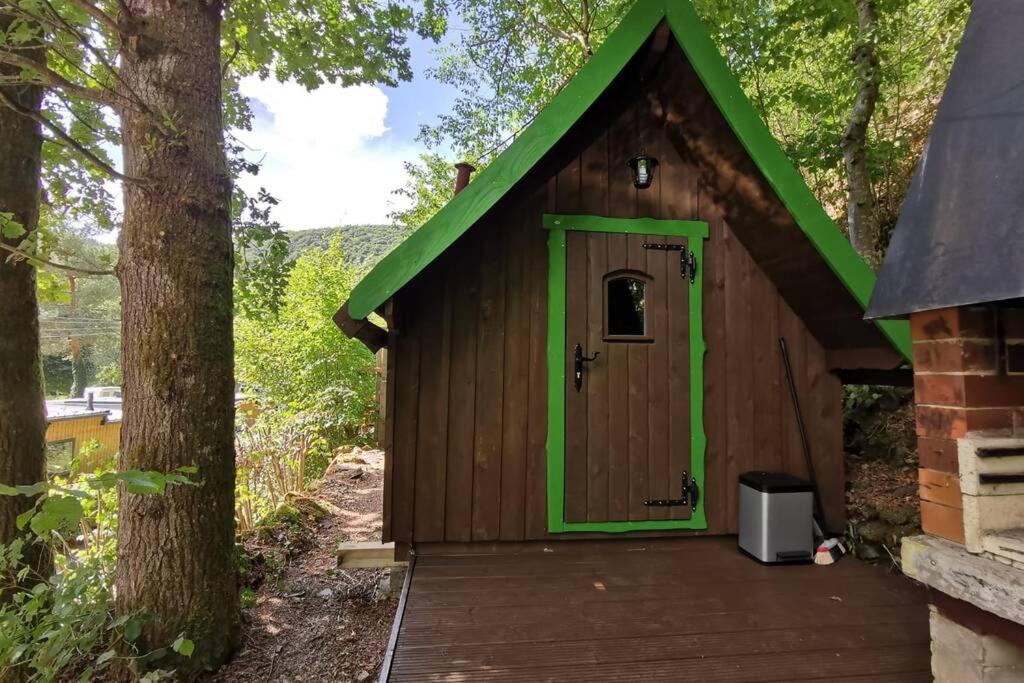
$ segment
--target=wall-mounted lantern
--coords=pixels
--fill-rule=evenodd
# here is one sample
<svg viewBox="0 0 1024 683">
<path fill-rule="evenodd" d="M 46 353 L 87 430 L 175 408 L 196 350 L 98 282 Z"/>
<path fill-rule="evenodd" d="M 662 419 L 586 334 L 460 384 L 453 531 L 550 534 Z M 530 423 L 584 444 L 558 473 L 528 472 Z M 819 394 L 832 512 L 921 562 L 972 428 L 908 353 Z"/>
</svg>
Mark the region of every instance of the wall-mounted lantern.
<svg viewBox="0 0 1024 683">
<path fill-rule="evenodd" d="M 638 189 L 646 189 L 650 187 L 654 178 L 655 170 L 659 163 L 657 159 L 642 152 L 628 161 L 632 174 L 633 185 Z"/>
</svg>

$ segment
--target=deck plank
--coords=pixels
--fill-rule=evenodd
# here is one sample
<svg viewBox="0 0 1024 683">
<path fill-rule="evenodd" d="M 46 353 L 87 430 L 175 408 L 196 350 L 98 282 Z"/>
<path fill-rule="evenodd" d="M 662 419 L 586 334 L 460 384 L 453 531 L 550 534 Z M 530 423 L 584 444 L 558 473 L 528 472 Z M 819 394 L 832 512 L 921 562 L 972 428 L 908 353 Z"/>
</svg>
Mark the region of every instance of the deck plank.
<svg viewBox="0 0 1024 683">
<path fill-rule="evenodd" d="M 619 543 L 581 545 L 579 554 L 562 547 L 560 551 L 418 557 L 390 671 L 390 681 L 578 681 L 662 680 L 742 681 L 810 680 L 893 681 L 929 680 L 928 616 L 925 593 L 903 578 L 848 558 L 831 567 L 799 566 L 765 568 L 738 554 L 734 538 L 696 538 L 644 546 Z"/>
</svg>

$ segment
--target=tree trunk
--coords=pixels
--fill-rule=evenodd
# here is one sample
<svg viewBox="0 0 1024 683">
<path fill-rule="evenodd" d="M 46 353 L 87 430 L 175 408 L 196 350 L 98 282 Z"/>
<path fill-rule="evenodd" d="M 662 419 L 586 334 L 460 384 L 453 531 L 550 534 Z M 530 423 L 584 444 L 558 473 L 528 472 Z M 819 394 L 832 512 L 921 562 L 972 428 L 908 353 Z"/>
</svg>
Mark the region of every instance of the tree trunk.
<svg viewBox="0 0 1024 683">
<path fill-rule="evenodd" d="M 125 0 L 127 35 L 122 42 L 122 81 L 143 106 L 121 111 L 126 176 L 142 179 L 142 183 L 124 183 L 125 208 L 118 273 L 122 292 L 124 403 L 120 468 L 168 472 L 187 465 L 198 465 L 200 486 L 171 486 L 164 496 L 121 495 L 116 606 L 119 614 L 147 612 L 158 616 L 145 627 L 138 645 L 141 652 L 168 646 L 182 633 L 196 645 L 191 659 L 177 657 L 173 664 L 187 677 L 225 662 L 239 643 L 239 615 L 234 540 L 234 406 L 232 312 L 232 249 L 229 207 L 231 184 L 224 151 L 221 110 L 220 5 L 192 0 Z"/>
<path fill-rule="evenodd" d="M 70 398 L 77 398 L 84 397 L 84 392 L 88 382 L 87 372 L 82 354 L 80 339 L 76 336 L 70 336 L 69 343 L 71 361 L 72 381 L 69 393 Z M 70 308 L 71 318 L 75 317 L 77 306 L 77 279 L 73 276 L 69 276 L 68 281 L 70 296 Z"/>
<path fill-rule="evenodd" d="M 86 365 L 82 353 L 80 341 L 77 336 L 72 336 L 69 341 L 71 360 L 72 381 L 69 393 L 70 398 L 79 398 L 83 397 L 88 381 Z"/>
<path fill-rule="evenodd" d="M 879 59 L 875 40 L 878 22 L 875 0 L 854 0 L 858 16 L 858 37 L 852 59 L 858 83 L 858 91 L 842 142 L 842 147 L 848 182 L 848 219 L 850 240 L 857 251 L 874 270 L 880 265 L 878 210 L 867 159 L 867 140 L 868 128 L 879 97 L 880 85 Z"/>
<path fill-rule="evenodd" d="M 45 438 L 46 426 L 42 383 L 35 267 L 24 261 L 16 261 L 0 256 L 0 483 L 11 485 L 33 484 L 46 479 Z M 13 219 L 29 232 L 37 229 L 39 212 L 42 135 L 39 124 L 7 107 L 0 99 L 0 212 L 13 213 Z M 16 517 L 30 507 L 34 501 L 25 497 L 0 496 L 0 542 L 7 544 L 21 533 L 15 525 Z M 4 96 L 21 108 L 36 112 L 40 111 L 42 92 L 39 87 L 7 86 L 0 89 Z M 50 570 L 49 553 L 39 543 L 27 549 L 26 559 L 42 574 L 48 575 Z M 0 35 L 11 25 L 12 16 L 0 12 Z M 20 68 L 0 65 L 0 76 L 18 76 Z M 40 61 L 44 59 L 42 49 L 24 51 L 24 55 Z M 18 245 L 25 236 L 7 239 L 0 237 L 8 245 Z"/>
</svg>

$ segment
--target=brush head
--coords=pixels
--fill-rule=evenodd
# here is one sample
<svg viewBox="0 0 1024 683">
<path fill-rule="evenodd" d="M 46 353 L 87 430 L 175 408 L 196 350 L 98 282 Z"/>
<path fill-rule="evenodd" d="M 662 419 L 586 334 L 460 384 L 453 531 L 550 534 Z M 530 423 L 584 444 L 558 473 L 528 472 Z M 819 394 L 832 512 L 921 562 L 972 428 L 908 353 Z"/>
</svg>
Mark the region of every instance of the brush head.
<svg viewBox="0 0 1024 683">
<path fill-rule="evenodd" d="M 831 565 L 838 561 L 846 552 L 845 546 L 839 538 L 832 538 L 824 541 L 819 545 L 814 557 L 814 563 L 818 565 Z"/>
</svg>

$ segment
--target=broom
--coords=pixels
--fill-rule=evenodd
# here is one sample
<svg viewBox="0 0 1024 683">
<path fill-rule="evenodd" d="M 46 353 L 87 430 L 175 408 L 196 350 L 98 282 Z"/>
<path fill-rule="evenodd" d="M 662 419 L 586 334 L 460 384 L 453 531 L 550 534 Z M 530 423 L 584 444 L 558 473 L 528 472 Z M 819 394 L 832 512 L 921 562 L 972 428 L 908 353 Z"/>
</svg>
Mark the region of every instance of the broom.
<svg viewBox="0 0 1024 683">
<path fill-rule="evenodd" d="M 779 341 L 781 353 L 784 363 L 788 387 L 796 419 L 809 477 L 811 481 L 814 511 L 813 521 L 815 541 L 818 545 L 814 558 L 815 565 L 828 565 L 834 563 L 845 554 L 846 548 L 839 538 L 825 538 L 820 522 L 824 517 L 812 457 L 801 410 L 785 338 L 780 336 Z"/>
</svg>

